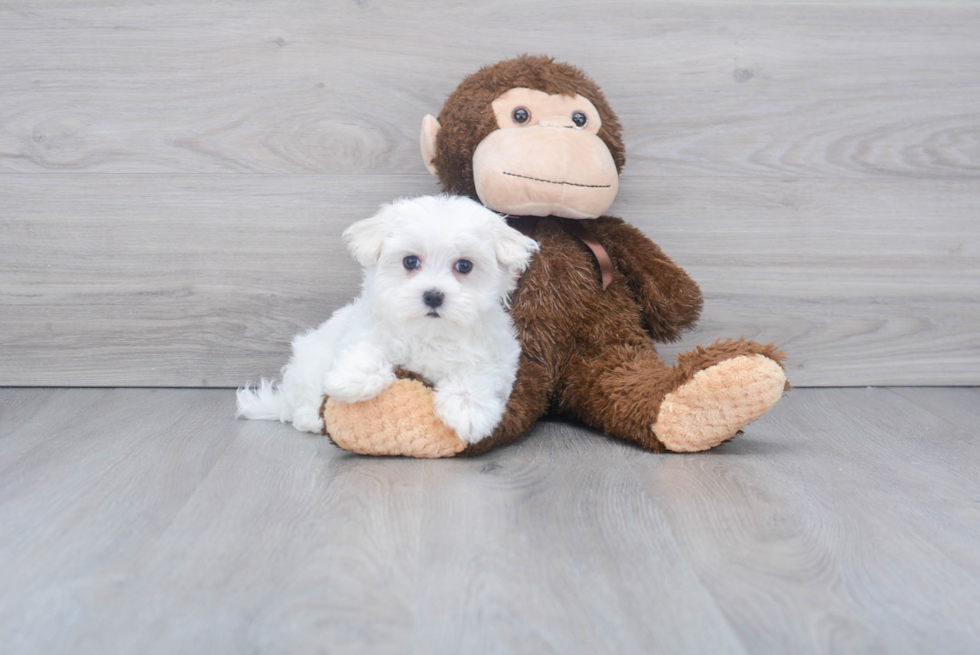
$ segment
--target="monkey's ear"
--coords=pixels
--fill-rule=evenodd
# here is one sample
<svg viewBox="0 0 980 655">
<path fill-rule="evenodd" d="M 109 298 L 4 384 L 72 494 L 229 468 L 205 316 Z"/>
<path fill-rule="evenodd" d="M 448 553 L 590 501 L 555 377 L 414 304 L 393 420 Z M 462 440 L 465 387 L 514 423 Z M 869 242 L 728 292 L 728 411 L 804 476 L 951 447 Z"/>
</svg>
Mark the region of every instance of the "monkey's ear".
<svg viewBox="0 0 980 655">
<path fill-rule="evenodd" d="M 424 164 L 432 175 L 438 176 L 438 172 L 433 162 L 436 155 L 436 143 L 437 135 L 441 128 L 441 126 L 437 119 L 431 115 L 426 115 L 423 120 L 420 137 L 421 152 Z"/>
<path fill-rule="evenodd" d="M 375 265 L 379 260 L 384 241 L 388 235 L 391 222 L 397 212 L 391 204 L 386 204 L 372 217 L 358 221 L 350 225 L 343 233 L 343 238 L 352 256 L 363 267 L 369 267 Z"/>
</svg>

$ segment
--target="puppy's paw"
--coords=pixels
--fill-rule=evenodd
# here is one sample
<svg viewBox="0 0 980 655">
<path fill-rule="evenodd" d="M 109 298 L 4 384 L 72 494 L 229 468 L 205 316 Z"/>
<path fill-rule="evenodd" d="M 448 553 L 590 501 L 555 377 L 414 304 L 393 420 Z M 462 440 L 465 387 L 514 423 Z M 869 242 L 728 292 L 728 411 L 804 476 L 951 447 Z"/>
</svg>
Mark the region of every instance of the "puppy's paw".
<svg viewBox="0 0 980 655">
<path fill-rule="evenodd" d="M 370 361 L 352 362 L 348 360 L 344 366 L 336 368 L 327 373 L 324 379 L 324 393 L 337 401 L 344 403 L 353 403 L 369 400 L 377 396 L 395 380 L 395 375 L 391 367 L 384 362 Z"/>
<path fill-rule="evenodd" d="M 434 398 L 435 414 L 445 425 L 454 430 L 459 438 L 468 443 L 475 443 L 492 434 L 503 415 L 504 405 L 496 398 L 482 398 L 467 389 L 452 384 L 436 389 Z"/>
<path fill-rule="evenodd" d="M 292 421 L 293 427 L 298 430 L 322 435 L 323 421 L 319 411 L 319 407 L 306 406 L 294 409 Z"/>
</svg>

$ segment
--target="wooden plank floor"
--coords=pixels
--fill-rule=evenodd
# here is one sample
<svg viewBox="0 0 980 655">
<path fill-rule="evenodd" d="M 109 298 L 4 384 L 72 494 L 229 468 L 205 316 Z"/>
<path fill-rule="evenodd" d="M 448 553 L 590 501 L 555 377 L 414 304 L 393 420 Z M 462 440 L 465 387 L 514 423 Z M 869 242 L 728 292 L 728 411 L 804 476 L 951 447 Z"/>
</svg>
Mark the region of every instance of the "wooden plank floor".
<svg viewBox="0 0 980 655">
<path fill-rule="evenodd" d="M 526 653 L 973 653 L 980 652 L 980 390 L 973 388 L 796 389 L 741 437 L 707 454 L 656 456 L 560 421 L 542 422 L 528 439 L 480 458 L 436 461 L 356 457 L 278 423 L 235 421 L 230 390 L 116 389 L 0 389 L 0 651 L 7 653 L 235 653 L 239 652 Z"/>
</svg>

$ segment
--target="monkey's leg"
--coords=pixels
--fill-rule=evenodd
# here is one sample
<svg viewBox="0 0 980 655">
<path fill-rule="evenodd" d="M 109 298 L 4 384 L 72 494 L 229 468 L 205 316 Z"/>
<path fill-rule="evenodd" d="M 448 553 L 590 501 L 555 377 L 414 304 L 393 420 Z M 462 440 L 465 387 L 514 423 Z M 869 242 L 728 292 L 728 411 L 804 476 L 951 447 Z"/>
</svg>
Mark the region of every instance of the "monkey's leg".
<svg viewBox="0 0 980 655">
<path fill-rule="evenodd" d="M 433 414 L 433 390 L 418 379 L 399 378 L 372 400 L 349 404 L 339 403 L 325 397 L 321 410 L 326 434 L 338 447 L 360 454 L 371 455 L 399 455 L 423 458 L 451 457 L 464 449 L 468 444 L 460 439 Z"/>
<path fill-rule="evenodd" d="M 632 441 L 651 451 L 693 452 L 709 449 L 733 437 L 740 429 L 766 412 L 780 399 L 786 385 L 786 379 L 780 363 L 782 356 L 773 346 L 763 346 L 747 340 L 720 342 L 680 354 L 675 365 L 669 369 L 650 346 L 613 346 L 597 358 L 570 365 L 559 391 L 562 409 L 610 435 Z"/>
<path fill-rule="evenodd" d="M 519 361 L 518 373 L 503 417 L 492 435 L 468 446 L 460 455 L 465 456 L 479 455 L 495 447 L 509 443 L 519 438 L 528 432 L 534 424 L 547 410 L 550 385 L 550 378 L 545 367 L 529 360 L 522 355 Z"/>
<path fill-rule="evenodd" d="M 361 454 L 376 455 L 398 455 L 430 458 L 477 454 L 514 440 L 526 433 L 547 407 L 548 379 L 543 367 L 521 357 L 518 373 L 504 416 L 492 435 L 474 444 L 463 442 L 434 415 L 433 391 L 415 374 L 400 372 L 399 379 L 374 399 L 360 403 L 344 404 L 325 399 L 321 412 L 330 439 L 341 448 Z"/>
</svg>

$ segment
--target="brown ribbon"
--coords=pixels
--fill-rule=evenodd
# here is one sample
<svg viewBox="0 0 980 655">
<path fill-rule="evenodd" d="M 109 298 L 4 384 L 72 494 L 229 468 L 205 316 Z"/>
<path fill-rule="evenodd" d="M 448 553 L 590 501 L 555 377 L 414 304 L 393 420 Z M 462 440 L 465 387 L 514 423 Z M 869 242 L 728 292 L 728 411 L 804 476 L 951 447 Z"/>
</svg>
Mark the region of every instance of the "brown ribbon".
<svg viewBox="0 0 980 655">
<path fill-rule="evenodd" d="M 613 265 L 609 254 L 584 223 L 575 219 L 552 217 L 557 219 L 564 230 L 584 243 L 591 251 L 595 257 L 599 266 L 602 280 L 602 289 L 606 290 L 613 278 Z M 528 236 L 533 236 L 533 230 L 524 219 L 533 217 L 522 217 L 509 214 L 506 218 L 513 221 L 511 226 Z"/>
</svg>

